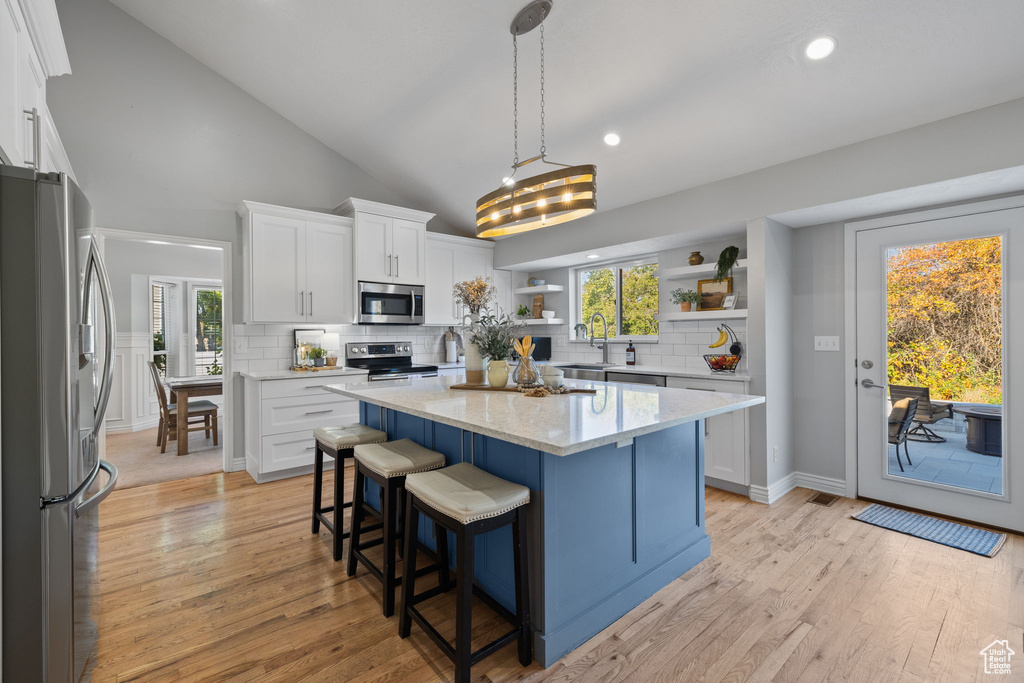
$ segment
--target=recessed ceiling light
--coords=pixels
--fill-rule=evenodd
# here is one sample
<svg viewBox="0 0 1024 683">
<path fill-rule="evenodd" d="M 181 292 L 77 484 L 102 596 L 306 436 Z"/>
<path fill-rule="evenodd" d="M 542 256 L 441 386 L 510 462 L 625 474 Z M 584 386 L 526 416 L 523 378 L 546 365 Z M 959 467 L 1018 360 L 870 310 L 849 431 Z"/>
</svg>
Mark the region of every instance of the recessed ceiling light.
<svg viewBox="0 0 1024 683">
<path fill-rule="evenodd" d="M 607 145 L 611 146 L 615 146 L 619 144 L 621 140 L 619 135 L 615 133 L 609 133 L 604 136 L 604 141 Z"/>
<path fill-rule="evenodd" d="M 588 260 L 589 259 L 593 259 L 600 258 L 600 255 L 598 254 L 591 254 L 587 255 Z"/>
<path fill-rule="evenodd" d="M 837 44 L 835 39 L 829 36 L 824 36 L 813 40 L 807 46 L 805 50 L 806 56 L 813 60 L 818 60 L 826 58 L 834 52 Z"/>
</svg>

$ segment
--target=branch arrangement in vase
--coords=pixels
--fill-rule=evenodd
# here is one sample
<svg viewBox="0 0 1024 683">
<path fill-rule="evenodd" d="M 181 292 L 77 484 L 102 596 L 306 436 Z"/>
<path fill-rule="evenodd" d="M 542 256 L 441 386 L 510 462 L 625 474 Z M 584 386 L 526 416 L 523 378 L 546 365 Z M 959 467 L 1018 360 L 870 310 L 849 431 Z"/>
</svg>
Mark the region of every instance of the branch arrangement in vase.
<svg viewBox="0 0 1024 683">
<path fill-rule="evenodd" d="M 502 311 L 498 313 L 494 315 L 483 315 L 471 333 L 470 341 L 478 347 L 481 355 L 491 360 L 507 360 L 511 354 L 515 342 L 525 326 L 521 323 Z"/>
<path fill-rule="evenodd" d="M 456 303 L 466 307 L 473 316 L 479 314 L 496 295 L 496 289 L 493 284 L 493 278 L 479 276 L 471 280 L 455 283 L 453 290 L 453 295 Z"/>
</svg>

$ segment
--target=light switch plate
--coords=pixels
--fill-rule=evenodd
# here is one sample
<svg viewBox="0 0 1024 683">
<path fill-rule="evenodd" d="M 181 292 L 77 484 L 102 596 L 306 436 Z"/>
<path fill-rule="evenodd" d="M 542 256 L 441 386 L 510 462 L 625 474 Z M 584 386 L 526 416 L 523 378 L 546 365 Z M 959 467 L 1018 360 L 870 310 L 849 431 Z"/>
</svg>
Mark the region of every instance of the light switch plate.
<svg viewBox="0 0 1024 683">
<path fill-rule="evenodd" d="M 836 352 L 840 351 L 840 338 L 837 336 L 815 336 L 814 341 L 814 351 L 829 351 Z"/>
<path fill-rule="evenodd" d="M 238 354 L 246 354 L 248 349 L 247 338 L 243 336 L 236 336 L 234 339 L 234 352 Z"/>
</svg>

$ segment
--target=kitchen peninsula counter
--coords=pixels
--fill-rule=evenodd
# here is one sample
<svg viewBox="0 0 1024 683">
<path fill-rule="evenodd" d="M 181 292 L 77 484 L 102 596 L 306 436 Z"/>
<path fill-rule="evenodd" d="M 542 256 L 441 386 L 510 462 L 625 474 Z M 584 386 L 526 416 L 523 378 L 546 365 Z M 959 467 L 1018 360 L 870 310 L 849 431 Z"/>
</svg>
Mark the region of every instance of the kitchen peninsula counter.
<svg viewBox="0 0 1024 683">
<path fill-rule="evenodd" d="M 461 377 L 439 377 L 380 383 L 361 383 L 324 387 L 329 391 L 360 401 L 359 422 L 387 432 L 389 440 L 407 438 L 444 455 L 447 465 L 468 461 L 489 473 L 531 488 L 531 500 L 527 508 L 530 556 L 531 613 L 536 659 L 546 668 L 709 556 L 711 542 L 705 531 L 704 494 L 704 419 L 764 403 L 763 397 L 619 383 L 568 381 L 568 385 L 592 387 L 598 393 L 530 397 L 514 392 L 469 391 L 450 389 Z M 509 609 L 515 607 L 510 527 L 503 527 L 482 536 L 475 548 L 474 582 Z M 424 545 L 434 549 L 433 529 L 422 516 L 417 534 Z M 366 481 L 365 500 L 374 505 L 378 499 L 375 483 Z M 450 564 L 454 566 L 455 540 L 450 539 Z"/>
</svg>

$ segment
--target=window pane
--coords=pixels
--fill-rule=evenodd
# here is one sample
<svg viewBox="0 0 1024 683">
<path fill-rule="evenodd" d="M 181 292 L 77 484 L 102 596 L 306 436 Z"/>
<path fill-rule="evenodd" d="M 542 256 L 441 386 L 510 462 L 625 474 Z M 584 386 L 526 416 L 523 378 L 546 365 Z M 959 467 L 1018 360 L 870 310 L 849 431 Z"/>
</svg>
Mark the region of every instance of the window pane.
<svg viewBox="0 0 1024 683">
<path fill-rule="evenodd" d="M 203 289 L 196 289 L 195 352 L 195 375 L 216 375 L 223 374 L 223 368 L 221 364 L 222 354 L 222 294 L 221 290 Z"/>
<path fill-rule="evenodd" d="M 621 269 L 621 282 L 622 316 L 621 329 L 623 336 L 658 335 L 658 322 L 655 318 L 659 308 L 657 264 L 651 264 Z"/>
<path fill-rule="evenodd" d="M 165 329 L 166 331 L 165 318 L 165 306 L 164 287 L 161 285 L 152 285 L 151 305 L 152 311 L 153 347 L 154 352 L 166 350 Z"/>
<path fill-rule="evenodd" d="M 588 325 L 593 313 L 600 313 L 604 315 L 608 323 L 608 338 L 615 338 L 616 322 L 616 270 L 612 268 L 602 268 L 588 271 L 580 271 L 581 312 L 582 316 L 581 322 Z M 593 329 L 598 336 L 603 336 L 601 326 L 598 322 Z"/>
</svg>

